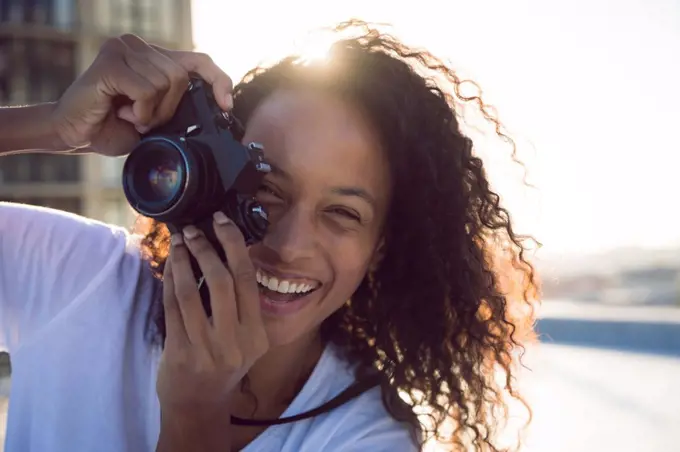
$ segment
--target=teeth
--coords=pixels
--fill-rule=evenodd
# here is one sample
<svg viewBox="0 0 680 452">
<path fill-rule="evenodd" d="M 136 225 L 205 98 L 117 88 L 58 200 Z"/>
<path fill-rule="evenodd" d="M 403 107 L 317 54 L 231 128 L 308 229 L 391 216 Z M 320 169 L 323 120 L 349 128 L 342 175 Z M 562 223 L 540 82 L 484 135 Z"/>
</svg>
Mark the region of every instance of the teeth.
<svg viewBox="0 0 680 452">
<path fill-rule="evenodd" d="M 286 294 L 287 293 L 302 293 L 309 292 L 314 287 L 310 284 L 304 283 L 296 283 L 285 280 L 280 280 L 274 276 L 269 276 L 258 270 L 257 273 L 257 280 L 259 284 L 273 291 Z"/>
</svg>

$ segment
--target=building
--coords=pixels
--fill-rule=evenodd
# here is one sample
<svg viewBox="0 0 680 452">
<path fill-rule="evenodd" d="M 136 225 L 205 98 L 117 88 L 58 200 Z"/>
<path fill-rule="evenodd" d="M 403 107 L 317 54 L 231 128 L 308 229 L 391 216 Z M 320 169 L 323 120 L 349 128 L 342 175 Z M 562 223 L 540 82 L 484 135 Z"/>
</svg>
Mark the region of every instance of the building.
<svg viewBox="0 0 680 452">
<path fill-rule="evenodd" d="M 129 32 L 134 33 L 149 41 L 167 48 L 192 49 L 191 0 L 0 0 L 0 105 L 18 105 L 57 100 L 78 74 L 88 67 L 106 38 Z M 0 161 L 0 200 L 20 202 L 62 209 L 108 222 L 129 226 L 134 216 L 123 195 L 120 180 L 123 159 L 94 156 L 63 156 L 43 154 L 4 156 Z"/>
</svg>

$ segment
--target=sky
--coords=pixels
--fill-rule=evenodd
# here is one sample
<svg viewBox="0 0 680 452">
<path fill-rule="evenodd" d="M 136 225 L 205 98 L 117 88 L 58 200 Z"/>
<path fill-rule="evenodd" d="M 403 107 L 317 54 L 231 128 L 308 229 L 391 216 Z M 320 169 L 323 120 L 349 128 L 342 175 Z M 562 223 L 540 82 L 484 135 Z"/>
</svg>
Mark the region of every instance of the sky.
<svg viewBox="0 0 680 452">
<path fill-rule="evenodd" d="M 680 191 L 680 94 L 680 0 L 445 0 L 420 0 L 416 3 L 379 0 L 345 0 L 321 3 L 308 0 L 226 2 L 221 0 L 192 0 L 195 48 L 208 54 L 236 80 L 249 68 L 299 50 L 311 31 L 351 17 L 393 25 L 393 33 L 413 45 L 424 47 L 449 61 L 454 70 L 480 83 L 486 102 L 495 106 L 500 118 L 519 145 L 519 155 L 528 166 L 528 178 L 537 189 L 524 189 L 519 182 L 522 174 L 510 164 L 508 147 L 489 138 L 475 145 L 486 161 L 492 182 L 512 212 L 520 232 L 533 234 L 542 242 L 546 253 L 586 254 L 621 247 L 663 248 L 680 245 L 680 212 L 676 198 Z"/>
</svg>

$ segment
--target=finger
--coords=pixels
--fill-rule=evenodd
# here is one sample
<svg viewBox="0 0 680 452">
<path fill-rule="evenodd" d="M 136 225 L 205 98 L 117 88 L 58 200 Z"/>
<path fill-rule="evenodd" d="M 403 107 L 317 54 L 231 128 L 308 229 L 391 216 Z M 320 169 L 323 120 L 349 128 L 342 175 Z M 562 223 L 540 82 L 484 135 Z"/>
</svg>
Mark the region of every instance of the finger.
<svg viewBox="0 0 680 452">
<path fill-rule="evenodd" d="M 208 337 L 210 326 L 205 311 L 202 306 L 197 284 L 195 280 L 191 266 L 189 251 L 182 241 L 176 240 L 171 246 L 171 250 L 170 257 L 171 261 L 174 286 L 174 291 L 181 313 L 185 330 L 189 341 L 193 344 L 206 344 Z"/>
<path fill-rule="evenodd" d="M 156 115 L 154 119 L 154 126 L 165 123 L 171 120 L 176 111 L 183 96 L 187 91 L 189 83 L 189 74 L 180 66 L 164 55 L 152 50 L 149 54 L 149 61 L 163 72 L 169 81 L 170 85 L 163 96 L 156 110 Z"/>
<path fill-rule="evenodd" d="M 227 266 L 233 278 L 240 323 L 244 325 L 258 325 L 262 323 L 260 304 L 259 290 L 257 285 L 256 272 L 251 260 L 242 234 L 238 227 L 221 212 L 217 212 L 214 216 L 214 227 L 216 235 L 227 256 Z"/>
<path fill-rule="evenodd" d="M 148 128 L 152 127 L 156 121 L 157 111 L 163 98 L 170 88 L 170 81 L 167 76 L 150 62 L 138 54 L 132 53 L 128 53 L 125 57 L 125 61 L 129 67 L 146 80 L 154 87 L 154 95 L 149 102 L 134 102 L 132 106 L 132 110 L 138 122 L 137 125 L 144 126 Z"/>
<path fill-rule="evenodd" d="M 132 105 L 124 105 L 118 109 L 116 113 L 117 117 L 131 124 L 135 129 L 138 133 L 138 140 L 139 138 L 139 133 L 145 133 L 148 129 L 148 127 L 140 125 L 136 125 L 139 121 L 133 111 Z"/>
<path fill-rule="evenodd" d="M 122 37 L 125 43 L 143 59 L 152 65 L 164 75 L 169 85 L 161 99 L 154 116 L 152 126 L 166 123 L 172 118 L 183 96 L 187 90 L 189 82 L 189 74 L 185 69 L 155 47 L 148 44 L 140 38 L 134 35 L 129 34 Z"/>
<path fill-rule="evenodd" d="M 100 90 L 109 97 L 124 96 L 130 99 L 133 104 L 134 116 L 131 118 L 118 116 L 136 125 L 142 124 L 151 117 L 156 104 L 156 97 L 157 93 L 156 89 L 152 83 L 128 66 L 126 62 L 123 60 L 116 64 L 111 66 L 101 80 Z"/>
<path fill-rule="evenodd" d="M 96 150 L 104 155 L 117 156 L 127 155 L 134 147 L 139 142 L 140 136 L 134 125 L 126 118 L 119 115 L 107 115 L 103 124 L 96 143 Z"/>
<path fill-rule="evenodd" d="M 134 103 L 139 103 L 142 111 L 141 116 L 149 115 L 146 111 L 153 111 L 156 89 L 151 82 L 131 68 L 126 61 L 126 57 L 130 50 L 123 40 L 119 38 L 106 40 L 97 58 L 96 65 L 101 70 L 93 72 L 101 74 L 97 81 L 96 89 L 109 98 L 120 96 L 126 97 Z M 125 114 L 117 114 L 121 118 L 133 123 L 137 121 L 137 117 L 130 117 Z"/>
<path fill-rule="evenodd" d="M 235 298 L 234 283 L 230 273 L 220 259 L 213 247 L 200 230 L 192 226 L 184 228 L 184 235 L 187 246 L 197 261 L 208 286 L 211 300 L 211 306 L 213 314 L 213 324 L 216 330 L 231 335 L 235 332 L 235 326 L 238 322 L 238 313 Z"/>
<path fill-rule="evenodd" d="M 201 76 L 204 80 L 212 85 L 215 98 L 218 104 L 223 110 L 228 111 L 233 108 L 233 99 L 232 95 L 233 87 L 233 83 L 230 77 L 216 65 L 212 59 L 207 54 L 194 52 L 182 51 L 173 51 L 153 46 L 162 53 L 166 54 L 188 72 L 194 72 Z"/>
<path fill-rule="evenodd" d="M 184 325 L 178 301 L 175 295 L 174 286 L 174 281 L 172 271 L 171 261 L 167 259 L 163 276 L 163 301 L 166 332 L 166 340 L 177 344 L 186 342 L 188 339 Z M 181 235 L 174 235 L 171 240 L 182 242 Z"/>
</svg>

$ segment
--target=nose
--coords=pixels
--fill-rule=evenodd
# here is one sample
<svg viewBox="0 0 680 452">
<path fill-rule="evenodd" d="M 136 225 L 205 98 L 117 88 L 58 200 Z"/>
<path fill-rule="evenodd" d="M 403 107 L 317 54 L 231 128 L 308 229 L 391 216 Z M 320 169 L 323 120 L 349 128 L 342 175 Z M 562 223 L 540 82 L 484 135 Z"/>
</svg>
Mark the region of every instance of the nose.
<svg viewBox="0 0 680 452">
<path fill-rule="evenodd" d="M 289 208 L 282 214 L 273 219 L 262 242 L 263 246 L 277 255 L 278 259 L 283 263 L 290 263 L 312 257 L 315 247 L 315 240 L 313 214 L 311 215 L 303 209 L 299 208 Z"/>
</svg>

